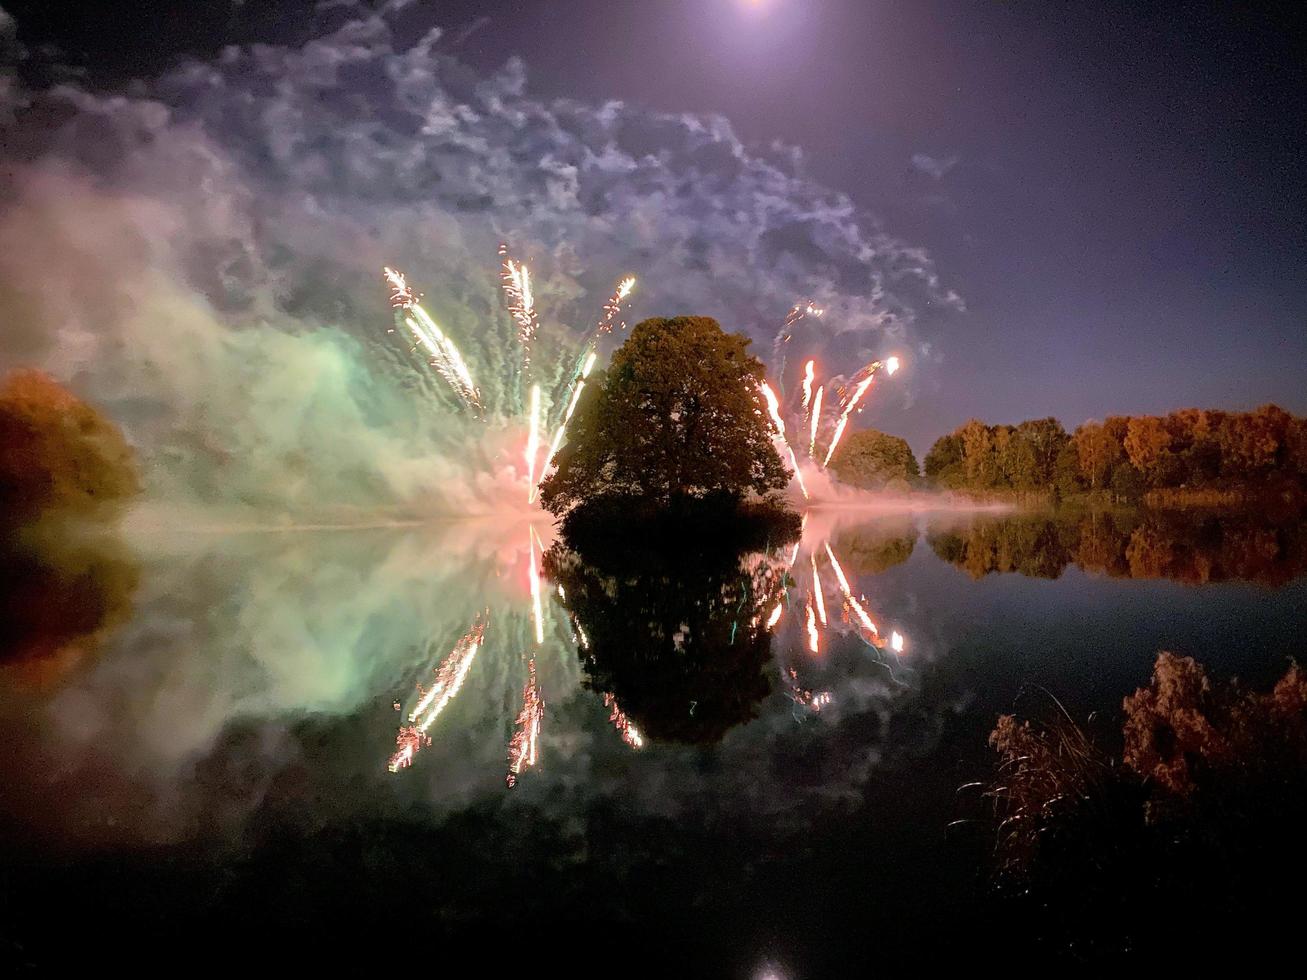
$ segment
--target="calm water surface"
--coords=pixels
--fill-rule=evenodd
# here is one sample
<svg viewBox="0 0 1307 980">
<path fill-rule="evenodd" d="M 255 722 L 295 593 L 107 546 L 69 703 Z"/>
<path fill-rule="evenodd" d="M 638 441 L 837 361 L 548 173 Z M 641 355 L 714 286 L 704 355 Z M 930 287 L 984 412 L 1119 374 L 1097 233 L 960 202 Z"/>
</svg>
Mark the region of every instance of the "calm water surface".
<svg viewBox="0 0 1307 980">
<path fill-rule="evenodd" d="M 1052 519 L 988 515 L 840 516 L 813 512 L 801 542 L 751 554 L 706 554 L 692 543 L 626 541 L 602 555 L 579 555 L 552 539 L 548 526 L 479 521 L 436 527 L 300 533 L 144 534 L 7 556 L 3 576 L 3 882 L 0 941 L 5 967 L 184 950 L 246 962 L 269 939 L 289 964 L 438 965 L 472 954 L 503 970 L 562 963 L 574 974 L 673 970 L 669 975 L 802 976 L 984 956 L 996 939 L 975 796 L 958 787 L 991 774 L 984 738 L 1000 712 L 1047 713 L 1052 693 L 1078 718 L 1096 715 L 1111 732 L 1122 697 L 1146 682 L 1158 649 L 1192 654 L 1216 674 L 1268 681 L 1298 654 L 1307 603 L 1307 532 L 1254 517 Z"/>
</svg>

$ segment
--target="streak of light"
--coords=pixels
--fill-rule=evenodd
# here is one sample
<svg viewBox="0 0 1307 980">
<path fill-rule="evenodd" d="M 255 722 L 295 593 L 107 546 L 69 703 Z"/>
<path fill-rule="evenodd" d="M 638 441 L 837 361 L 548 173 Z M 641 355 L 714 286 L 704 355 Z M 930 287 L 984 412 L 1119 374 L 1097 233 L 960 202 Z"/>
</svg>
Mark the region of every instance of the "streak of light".
<svg viewBox="0 0 1307 980">
<path fill-rule="evenodd" d="M 529 544 L 530 556 L 529 579 L 532 604 L 536 646 L 543 645 L 544 638 L 543 611 L 539 565 L 537 553 L 538 536 L 533 525 L 529 530 L 530 539 Z M 540 543 L 540 550 L 543 554 L 543 545 Z"/>
<path fill-rule="evenodd" d="M 779 410 L 779 403 L 777 397 L 769 384 L 764 381 L 759 383 L 759 387 L 763 394 L 774 426 L 778 435 L 790 456 L 794 470 L 794 475 L 805 498 L 809 499 L 809 494 L 802 478 L 796 456 L 786 437 L 784 423 Z"/>
<path fill-rule="evenodd" d="M 537 761 L 539 737 L 543 718 L 544 702 L 538 686 L 535 662 L 533 658 L 528 661 L 528 680 L 523 691 L 523 705 L 515 720 L 515 731 L 510 741 L 508 753 L 508 772 L 506 778 L 507 785 L 512 788 L 523 769 L 534 765 Z"/>
<path fill-rule="evenodd" d="M 562 443 L 568 425 L 574 413 L 586 384 L 586 379 L 591 371 L 596 360 L 598 354 L 592 349 L 586 358 L 579 377 L 574 384 L 572 394 L 563 421 L 559 426 L 550 444 L 544 465 L 541 470 L 541 480 L 547 474 Z M 536 484 L 529 498 L 529 502 L 534 498 Z"/>
<path fill-rule="evenodd" d="M 828 450 L 822 463 L 823 467 L 828 466 L 834 454 L 844 432 L 850 415 L 874 380 L 874 374 L 867 376 L 857 387 L 844 407 L 839 419 Z"/>
<path fill-rule="evenodd" d="M 823 626 L 827 626 L 827 619 L 824 601 L 822 584 L 819 575 L 816 563 L 815 554 L 810 554 L 813 577 L 813 595 L 816 603 L 816 607 L 820 621 Z"/>
<path fill-rule="evenodd" d="M 540 403 L 540 388 L 538 384 L 532 386 L 530 397 L 528 438 L 524 454 L 528 475 L 528 502 L 533 501 L 536 489 L 535 468 L 539 451 Z"/>
<path fill-rule="evenodd" d="M 877 628 L 862 605 L 853 595 L 842 568 L 828 542 L 825 547 L 841 590 L 847 603 L 854 612 L 862 626 L 875 636 L 879 636 Z"/>
<path fill-rule="evenodd" d="M 409 717 L 412 724 L 401 729 L 397 738 L 398 751 L 391 757 L 388 767 L 392 773 L 409 765 L 420 747 L 430 742 L 427 731 L 460 690 L 474 659 L 484 640 L 485 623 L 478 620 L 469 631 L 457 642 L 452 650 L 436 669 L 436 680 L 433 686 L 424 693 Z"/>
<path fill-rule="evenodd" d="M 603 693 L 603 704 L 610 709 L 609 720 L 618 732 L 624 742 L 632 748 L 638 750 L 644 746 L 644 738 L 638 729 L 621 709 L 615 696 L 610 693 Z"/>
<path fill-rule="evenodd" d="M 810 435 L 809 454 L 810 458 L 815 458 L 815 447 L 821 415 L 824 390 L 824 386 L 819 386 L 815 394 L 810 420 Z"/>
</svg>

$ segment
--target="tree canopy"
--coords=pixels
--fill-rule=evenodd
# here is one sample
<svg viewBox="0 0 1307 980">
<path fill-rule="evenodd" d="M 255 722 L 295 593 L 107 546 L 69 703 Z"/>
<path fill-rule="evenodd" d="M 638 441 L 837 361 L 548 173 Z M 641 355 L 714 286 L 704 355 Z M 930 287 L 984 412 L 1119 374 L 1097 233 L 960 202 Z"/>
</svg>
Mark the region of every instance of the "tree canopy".
<svg viewBox="0 0 1307 980">
<path fill-rule="evenodd" d="M 556 470 L 541 484 L 542 504 L 557 515 L 581 503 L 605 496 L 631 496 L 666 504 L 678 498 L 726 494 L 739 498 L 750 492 L 764 494 L 785 488 L 790 476 L 773 445 L 770 423 L 757 385 L 763 378 L 763 364 L 747 352 L 748 338 L 724 332 L 715 320 L 703 316 L 642 320 L 614 355 L 607 371 L 598 373 L 583 393 L 569 427 L 568 442 L 558 454 Z"/>
<path fill-rule="evenodd" d="M 1030 420 L 1016 425 L 989 425 L 974 419 L 935 442 L 925 459 L 926 477 L 941 487 L 976 490 L 1110 491 L 1120 497 L 1136 497 L 1151 490 L 1210 488 L 1301 483 L 1307 478 L 1307 421 L 1269 405 L 1242 414 L 1189 408 L 1161 416 L 1111 416 L 1101 422 L 1086 422 L 1069 435 L 1054 418 Z"/>
<path fill-rule="evenodd" d="M 900 488 L 906 489 L 918 481 L 920 475 L 918 463 L 908 443 L 901 438 L 889 435 L 873 429 L 867 429 L 852 433 L 844 439 L 831 461 L 829 469 L 843 483 L 866 489 Z"/>
<path fill-rule="evenodd" d="M 41 372 L 29 370 L 11 373 L 0 386 L 0 523 L 26 521 L 47 509 L 85 512 L 122 501 L 139 491 L 140 484 L 133 453 L 114 423 Z"/>
</svg>

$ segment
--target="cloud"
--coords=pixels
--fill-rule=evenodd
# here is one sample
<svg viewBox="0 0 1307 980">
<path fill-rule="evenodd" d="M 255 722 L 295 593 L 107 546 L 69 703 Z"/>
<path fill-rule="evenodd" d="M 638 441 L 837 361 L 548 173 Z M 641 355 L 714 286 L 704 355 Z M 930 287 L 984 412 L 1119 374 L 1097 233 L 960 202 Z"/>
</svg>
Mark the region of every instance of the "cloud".
<svg viewBox="0 0 1307 980">
<path fill-rule="evenodd" d="M 7 205 L 0 212 L 0 315 L 14 324 L 0 341 L 0 363 L 33 363 L 68 381 L 121 420 L 147 460 L 150 485 L 163 498 L 302 513 L 307 509 L 413 506 L 445 511 L 492 506 L 517 476 L 509 420 L 521 397 L 507 381 L 518 356 L 496 291 L 495 246 L 504 239 L 534 265 L 544 328 L 534 363 L 555 382 L 573 362 L 578 338 L 617 278 L 631 271 L 641 278 L 629 317 L 702 313 L 758 338 L 763 353 L 786 310 L 799 297 L 813 297 L 829 312 L 802 339 L 813 351 L 844 359 L 915 342 L 917 309 L 961 309 L 926 252 L 894 238 L 844 196 L 801 176 L 796 152 L 783 147 L 747 148 L 721 116 L 653 112 L 620 102 L 596 104 L 531 96 L 520 60 L 487 76 L 460 63 L 437 28 L 407 46 L 397 43 L 390 21 L 405 5 L 373 14 L 347 2 L 330 11 L 337 28 L 300 46 L 231 47 L 211 62 L 193 61 L 123 92 L 101 93 L 66 84 L 41 92 L 0 91 L 16 121 L 5 149 Z M 383 264 L 398 265 L 425 292 L 428 309 L 459 343 L 497 416 L 488 432 L 454 416 L 438 382 L 393 334 L 378 273 Z"/>
<path fill-rule="evenodd" d="M 914 153 L 911 159 L 913 170 L 939 181 L 958 164 L 959 159 L 956 155 L 945 158 L 938 158 L 922 153 Z"/>
</svg>

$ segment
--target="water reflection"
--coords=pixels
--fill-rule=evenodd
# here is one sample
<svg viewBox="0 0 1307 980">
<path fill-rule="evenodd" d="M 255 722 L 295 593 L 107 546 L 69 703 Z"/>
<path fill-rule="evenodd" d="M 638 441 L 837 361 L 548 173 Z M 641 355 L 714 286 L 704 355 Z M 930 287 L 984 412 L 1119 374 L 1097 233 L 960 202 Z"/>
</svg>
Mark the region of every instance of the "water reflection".
<svg viewBox="0 0 1307 980">
<path fill-rule="evenodd" d="M 1287 515 L 1277 519 L 1262 512 L 1134 512 L 1092 513 L 1058 517 L 1022 515 L 972 520 L 964 524 L 934 529 L 927 536 L 937 557 L 964 569 L 975 579 L 993 573 L 1014 572 L 1031 577 L 1056 578 L 1070 565 L 1116 578 L 1176 580 L 1193 584 L 1228 581 L 1248 581 L 1271 586 L 1283 585 L 1307 571 L 1307 537 L 1301 515 Z"/>
<path fill-rule="evenodd" d="M 133 596 L 139 584 L 139 569 L 123 542 L 107 532 L 50 525 L 21 534 L 0 532 L 0 660 L 11 676 L 42 688 L 53 685 L 99 647 L 112 630 L 130 616 Z"/>
<path fill-rule="evenodd" d="M 973 876 L 947 849 L 961 784 L 989 770 L 984 740 L 995 719 L 1034 686 L 1056 692 L 1075 716 L 1112 711 L 1146 678 L 1157 649 L 1174 649 L 1244 678 L 1299 652 L 1305 580 L 1280 589 L 1196 588 L 1068 575 L 1056 583 L 1013 575 L 974 586 L 938 557 L 964 557 L 983 540 L 1005 567 L 1041 568 L 1049 535 L 1071 554 L 1082 521 L 1049 530 L 1047 520 L 811 513 L 800 542 L 765 542 L 723 552 L 689 541 L 617 540 L 611 555 L 554 543 L 546 526 L 506 520 L 345 532 L 185 534 L 131 530 L 136 579 L 109 571 L 11 574 L 6 624 L 22 649 L 68 646 L 35 594 L 89 588 L 104 593 L 97 653 L 41 690 L 9 683 L 14 671 L 0 668 L 0 820 L 7 868 L 30 862 L 20 894 L 36 919 L 72 901 L 70 916 L 125 936 L 141 935 L 142 922 L 196 936 L 265 922 L 277 932 L 310 921 L 339 936 L 390 935 L 397 907 L 439 910 L 437 943 L 475 925 L 482 935 L 550 936 L 602 913 L 657 938 L 691 936 L 730 961 L 714 975 L 733 975 L 734 955 L 825 949 L 842 964 L 885 933 L 866 933 L 866 908 L 895 908 L 918 932 L 893 931 L 900 954 L 921 951 Z M 33 837 L 112 855 L 111 900 L 94 890 L 95 865 L 83 856 L 26 859 Z M 430 721 L 403 768 L 387 771 L 406 729 Z M 1002 524 L 1034 530 L 1032 556 L 1000 543 Z M 1261 540 L 1243 524 L 1222 523 L 1220 540 Z M 1114 517 L 1117 535 L 1157 524 Z M 1276 531 L 1277 548 L 1298 540 L 1292 528 Z M 138 898 L 158 894 L 166 915 Z M 933 547 L 912 547 L 923 528 Z"/>
<path fill-rule="evenodd" d="M 786 557 L 776 552 L 751 552 L 730 548 L 687 555 L 683 542 L 670 540 L 639 547 L 581 554 L 559 541 L 545 556 L 545 573 L 559 588 L 560 603 L 574 623 L 579 651 L 588 687 L 607 696 L 643 736 L 658 741 L 707 744 L 718 742 L 729 729 L 754 717 L 771 688 L 765 670 L 772 654 L 767 614 L 783 600 Z"/>
</svg>

